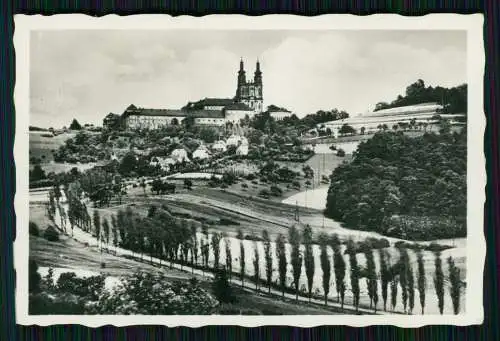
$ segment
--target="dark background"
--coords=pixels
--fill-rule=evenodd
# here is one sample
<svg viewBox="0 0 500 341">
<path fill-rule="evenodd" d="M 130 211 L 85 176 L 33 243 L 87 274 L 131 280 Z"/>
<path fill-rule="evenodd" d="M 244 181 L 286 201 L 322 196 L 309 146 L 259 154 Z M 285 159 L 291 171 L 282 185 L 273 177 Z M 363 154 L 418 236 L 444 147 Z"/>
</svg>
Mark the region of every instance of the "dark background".
<svg viewBox="0 0 500 341">
<path fill-rule="evenodd" d="M 499 292 L 500 268 L 500 219 L 496 213 L 500 212 L 499 198 L 500 190 L 498 175 L 500 159 L 499 151 L 498 128 L 500 82 L 499 51 L 500 29 L 500 0 L 475 1 L 457 0 L 392 0 L 290 1 L 222 1 L 210 0 L 204 1 L 186 0 L 168 1 L 82 0 L 62 0 L 58 1 L 40 0 L 0 0 L 0 156 L 0 249 L 2 253 L 0 265 L 0 325 L 1 329 L 0 340 L 160 340 L 164 339 L 179 340 L 256 340 L 260 339 L 281 340 L 300 340 L 304 339 L 329 340 L 500 340 Z M 484 85 L 484 108 L 487 118 L 485 138 L 485 151 L 488 180 L 484 230 L 487 243 L 487 250 L 484 274 L 484 298 L 485 319 L 483 325 L 466 327 L 429 326 L 416 329 L 405 329 L 388 326 L 376 326 L 364 328 L 338 327 L 322 327 L 307 329 L 288 327 L 268 327 L 252 328 L 211 326 L 196 329 L 155 326 L 117 328 L 110 326 L 93 329 L 77 325 L 41 327 L 35 326 L 24 327 L 15 325 L 15 276 L 13 268 L 13 242 L 15 238 L 15 214 L 13 205 L 15 190 L 15 167 L 13 155 L 15 116 L 13 93 L 15 82 L 15 57 L 12 39 L 14 28 L 13 14 L 49 14 L 82 13 L 94 16 L 110 14 L 167 13 L 173 15 L 190 15 L 199 16 L 222 13 L 229 14 L 233 13 L 255 15 L 284 13 L 310 16 L 332 13 L 347 13 L 359 15 L 367 15 L 377 13 L 394 13 L 410 16 L 417 16 L 432 13 L 483 13 L 485 17 L 484 38 L 486 58 Z M 482 228 L 479 226 L 472 226 L 468 228 Z"/>
</svg>

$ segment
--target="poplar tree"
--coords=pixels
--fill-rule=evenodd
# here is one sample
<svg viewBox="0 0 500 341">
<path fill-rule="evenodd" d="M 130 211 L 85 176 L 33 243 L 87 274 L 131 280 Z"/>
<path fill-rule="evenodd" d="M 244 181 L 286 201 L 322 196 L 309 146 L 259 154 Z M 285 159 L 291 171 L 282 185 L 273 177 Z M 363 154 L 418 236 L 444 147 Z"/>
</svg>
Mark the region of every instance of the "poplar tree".
<svg viewBox="0 0 500 341">
<path fill-rule="evenodd" d="M 244 286 L 245 270 L 246 266 L 245 255 L 245 249 L 243 239 L 243 233 L 241 229 L 238 232 L 237 237 L 240 241 L 240 254 L 239 258 L 240 266 L 240 275 L 242 286 L 243 288 Z"/>
<path fill-rule="evenodd" d="M 291 245 L 291 257 L 292 271 L 296 296 L 296 301 L 298 301 L 299 282 L 301 274 L 302 266 L 302 258 L 300 250 L 300 235 L 296 227 L 292 226 L 289 230 L 289 241 Z"/>
<path fill-rule="evenodd" d="M 400 246 L 399 251 L 400 255 L 399 264 L 399 279 L 401 290 L 402 301 L 405 313 L 407 311 L 408 295 L 408 278 L 409 260 L 408 253 L 406 249 Z"/>
<path fill-rule="evenodd" d="M 312 239 L 312 230 L 310 225 L 306 225 L 303 230 L 303 240 L 305 247 L 304 259 L 306 276 L 307 278 L 308 289 L 309 301 L 311 301 L 311 296 L 314 277 L 315 267 Z"/>
<path fill-rule="evenodd" d="M 419 294 L 419 298 L 421 307 L 421 313 L 424 314 L 425 304 L 427 285 L 423 256 L 421 251 L 420 250 L 417 254 L 418 274 L 418 278 L 417 282 Z"/>
<path fill-rule="evenodd" d="M 324 295 L 325 305 L 327 305 L 328 295 L 330 291 L 331 266 L 330 258 L 327 251 L 328 242 L 326 234 L 322 233 L 319 237 L 321 255 L 320 253 L 320 259 L 323 276 L 322 278 L 322 282 Z"/>
<path fill-rule="evenodd" d="M 266 278 L 268 287 L 268 291 L 270 294 L 271 288 L 272 278 L 273 262 L 271 246 L 271 242 L 268 231 L 267 230 L 263 230 L 262 235 L 264 247 L 264 253 L 266 268 Z"/>
<path fill-rule="evenodd" d="M 104 239 L 107 245 L 109 246 L 110 232 L 110 227 L 109 223 L 107 219 L 103 219 L 102 226 Z"/>
<path fill-rule="evenodd" d="M 355 307 L 357 313 L 359 306 L 360 289 L 359 285 L 360 271 L 359 266 L 357 261 L 356 252 L 354 248 L 354 242 L 349 238 L 347 245 L 347 252 L 349 256 L 350 270 L 350 275 L 351 289 L 353 296 L 353 304 Z"/>
<path fill-rule="evenodd" d="M 276 239 L 276 257 L 278 261 L 279 281 L 282 292 L 282 296 L 284 296 L 286 284 L 287 262 L 286 254 L 285 237 L 281 234 L 279 234 Z"/>
<path fill-rule="evenodd" d="M 390 273 L 388 265 L 389 258 L 390 256 L 387 252 L 386 250 L 380 249 L 378 251 L 380 263 L 380 274 L 381 282 L 382 296 L 384 308 L 384 311 L 388 311 L 387 310 L 388 286 L 391 279 L 390 277 Z"/>
<path fill-rule="evenodd" d="M 398 282 L 398 276 L 395 272 L 394 274 L 393 272 L 390 285 L 391 291 L 391 302 L 392 310 L 395 311 L 395 308 L 397 304 L 397 300 Z"/>
<path fill-rule="evenodd" d="M 214 255 L 214 269 L 218 270 L 219 269 L 220 253 L 220 248 L 221 234 L 216 232 L 215 231 L 212 235 L 211 240 L 212 247 Z"/>
<path fill-rule="evenodd" d="M 232 276 L 232 255 L 230 239 L 229 238 L 225 238 L 225 247 L 226 259 L 225 266 L 226 264 L 226 269 L 229 275 L 229 280 L 231 280 Z"/>
<path fill-rule="evenodd" d="M 375 263 L 373 254 L 371 249 L 364 252 L 366 260 L 366 271 L 368 295 L 370 299 L 370 309 L 374 305 L 375 312 L 377 308 L 378 296 L 377 290 L 378 291 L 377 279 Z"/>
<path fill-rule="evenodd" d="M 260 278 L 260 257 L 257 243 L 255 243 L 254 246 L 254 257 L 253 261 L 254 271 L 254 278 L 255 282 L 256 290 L 259 290 Z"/>
<path fill-rule="evenodd" d="M 440 314 L 443 314 L 444 304 L 444 276 L 442 268 L 442 261 L 439 252 L 435 252 L 435 269 L 434 284 L 437 297 Z"/>
<path fill-rule="evenodd" d="M 198 265 L 199 245 L 197 235 L 197 226 L 193 223 L 191 226 L 192 250 L 191 248 L 191 262 L 193 266 L 193 267 Z"/>
<path fill-rule="evenodd" d="M 340 249 L 340 242 L 337 235 L 335 233 L 331 239 L 331 243 L 334 253 L 333 259 L 334 267 L 335 279 L 335 283 L 337 294 L 337 298 L 340 303 L 341 301 L 341 308 L 343 309 L 346 287 L 345 282 L 346 268 L 346 264 L 343 256 Z"/>
<path fill-rule="evenodd" d="M 408 281 L 407 280 L 408 288 L 408 299 L 409 313 L 411 314 L 413 311 L 414 306 L 415 302 L 415 290 L 414 277 L 414 273 L 411 265 L 410 263 L 408 269 L 407 273 L 407 277 Z"/>
<path fill-rule="evenodd" d="M 116 249 L 118 245 L 119 241 L 118 236 L 118 226 L 117 217 L 114 215 L 113 215 L 111 220 L 112 224 L 111 223 L 112 231 L 112 241 L 113 245 L 115 248 L 115 255 L 116 253 Z"/>
<path fill-rule="evenodd" d="M 460 272 L 459 268 L 456 266 L 454 261 L 450 255 L 447 261 L 448 261 L 449 271 L 450 292 L 450 296 L 452 301 L 453 309 L 455 315 L 459 314 L 460 308 L 460 294 L 461 296 L 460 287 L 461 287 Z"/>
<path fill-rule="evenodd" d="M 99 212 L 95 209 L 93 213 L 93 221 L 95 232 L 95 237 L 97 238 L 99 247 L 100 247 L 100 232 L 101 234 L 100 225 L 100 219 Z"/>
</svg>

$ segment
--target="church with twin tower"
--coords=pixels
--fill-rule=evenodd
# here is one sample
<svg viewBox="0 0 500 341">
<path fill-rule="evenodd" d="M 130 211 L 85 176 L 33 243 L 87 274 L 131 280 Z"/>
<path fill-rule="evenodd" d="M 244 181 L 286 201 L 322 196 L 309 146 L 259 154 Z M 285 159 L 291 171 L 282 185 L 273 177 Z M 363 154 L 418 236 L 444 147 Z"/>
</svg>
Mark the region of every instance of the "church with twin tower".
<svg viewBox="0 0 500 341">
<path fill-rule="evenodd" d="M 256 67 L 253 80 L 247 80 L 243 61 L 241 58 L 240 63 L 240 67 L 238 73 L 238 77 L 236 94 L 235 98 L 236 102 L 243 103 L 252 109 L 257 113 L 261 113 L 263 110 L 263 92 L 262 73 L 260 69 L 260 64 L 258 59 L 256 63 Z"/>
</svg>

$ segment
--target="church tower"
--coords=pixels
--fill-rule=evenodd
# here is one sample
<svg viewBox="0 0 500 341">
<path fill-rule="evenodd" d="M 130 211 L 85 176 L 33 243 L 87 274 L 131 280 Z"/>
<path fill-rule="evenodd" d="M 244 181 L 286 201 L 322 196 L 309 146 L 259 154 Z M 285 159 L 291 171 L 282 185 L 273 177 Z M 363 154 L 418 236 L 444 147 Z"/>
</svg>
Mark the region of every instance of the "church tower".
<svg viewBox="0 0 500 341">
<path fill-rule="evenodd" d="M 260 63 L 261 62 L 257 61 L 256 68 L 253 81 L 246 81 L 246 74 L 244 68 L 243 60 L 240 60 L 240 68 L 238 72 L 238 78 L 237 89 L 235 99 L 237 102 L 245 104 L 251 108 L 257 113 L 261 113 L 263 111 L 262 78 L 262 73 L 260 69 Z"/>
</svg>

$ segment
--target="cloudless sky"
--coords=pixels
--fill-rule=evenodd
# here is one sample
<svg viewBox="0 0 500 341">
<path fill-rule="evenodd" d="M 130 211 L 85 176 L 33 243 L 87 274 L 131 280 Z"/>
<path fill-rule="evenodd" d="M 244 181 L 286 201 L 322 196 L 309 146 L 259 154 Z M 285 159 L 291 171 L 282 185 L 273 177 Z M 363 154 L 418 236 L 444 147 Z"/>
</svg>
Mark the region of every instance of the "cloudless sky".
<svg viewBox="0 0 500 341">
<path fill-rule="evenodd" d="M 248 78 L 253 78 L 256 59 L 260 59 L 263 75 L 264 105 L 273 104 L 286 107 L 301 116 L 313 112 L 335 108 L 346 111 L 353 115 L 372 109 L 377 102 L 394 100 L 398 94 L 404 94 L 406 86 L 421 78 L 428 85 L 455 86 L 466 82 L 466 33 L 462 31 L 385 31 L 381 30 L 347 31 L 317 31 L 263 30 L 250 31 L 184 30 L 180 31 L 67 30 L 63 31 L 37 31 L 32 33 L 30 47 L 30 125 L 59 127 L 68 126 L 74 117 L 81 123 L 101 124 L 104 116 L 110 112 L 121 114 L 130 103 L 143 107 L 166 108 L 180 108 L 188 102 L 207 97 L 234 97 L 240 57 L 244 59 Z"/>
</svg>

